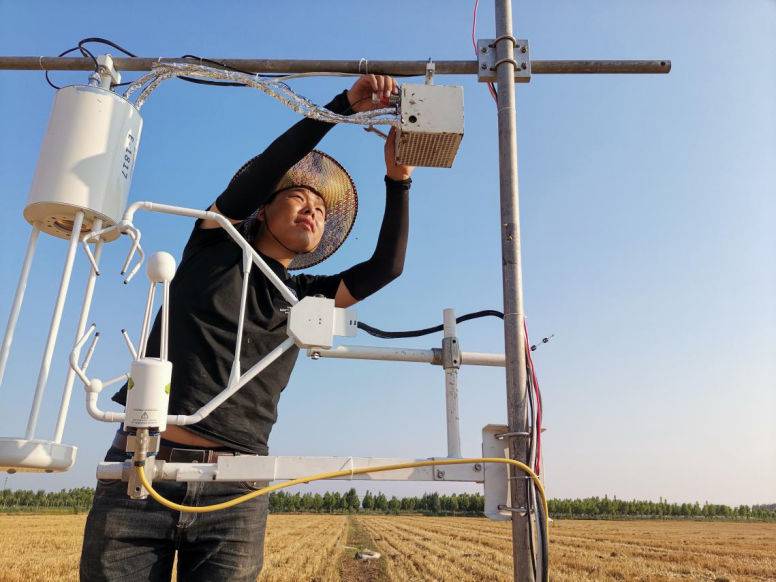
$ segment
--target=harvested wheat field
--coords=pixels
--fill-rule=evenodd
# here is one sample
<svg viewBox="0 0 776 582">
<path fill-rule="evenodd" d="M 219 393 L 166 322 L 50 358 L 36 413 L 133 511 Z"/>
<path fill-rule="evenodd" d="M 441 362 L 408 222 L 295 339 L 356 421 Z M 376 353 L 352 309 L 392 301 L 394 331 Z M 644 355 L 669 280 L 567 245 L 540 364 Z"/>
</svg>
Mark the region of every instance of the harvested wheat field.
<svg viewBox="0 0 776 582">
<path fill-rule="evenodd" d="M 264 569 L 259 582 L 304 581 L 451 581 L 511 580 L 509 525 L 475 518 L 435 518 L 412 516 L 271 515 L 268 524 Z M 551 579 L 559 581 L 584 580 L 706 580 L 713 581 L 776 580 L 776 524 L 665 521 L 563 521 L 551 524 Z M 0 515 L 0 581 L 77 580 L 77 566 L 85 515 Z M 370 547 L 384 554 L 378 562 L 359 563 L 353 559 L 354 547 Z"/>
<path fill-rule="evenodd" d="M 557 581 L 600 580 L 672 580 L 681 579 L 718 581 L 776 580 L 776 524 L 665 521 L 569 521 L 554 521 L 550 528 L 550 548 L 551 580 Z M 438 580 L 443 581 L 512 580 L 510 525 L 504 522 L 492 522 L 484 519 L 369 516 L 358 516 L 358 520 L 368 532 L 378 549 L 386 556 L 385 567 L 388 580 Z"/>
</svg>

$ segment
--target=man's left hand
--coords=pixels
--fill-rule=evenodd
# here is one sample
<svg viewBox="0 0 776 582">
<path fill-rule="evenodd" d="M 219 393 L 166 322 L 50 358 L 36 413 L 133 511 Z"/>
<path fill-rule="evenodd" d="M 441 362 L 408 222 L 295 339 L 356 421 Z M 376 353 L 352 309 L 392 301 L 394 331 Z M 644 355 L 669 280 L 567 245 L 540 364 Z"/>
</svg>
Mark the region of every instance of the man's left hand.
<svg viewBox="0 0 776 582">
<path fill-rule="evenodd" d="M 347 97 L 353 111 L 360 112 L 386 107 L 389 103 L 390 94 L 398 94 L 398 86 L 395 80 L 391 76 L 369 74 L 360 76 L 358 79 L 347 93 Z M 377 101 L 372 101 L 374 95 Z"/>
</svg>

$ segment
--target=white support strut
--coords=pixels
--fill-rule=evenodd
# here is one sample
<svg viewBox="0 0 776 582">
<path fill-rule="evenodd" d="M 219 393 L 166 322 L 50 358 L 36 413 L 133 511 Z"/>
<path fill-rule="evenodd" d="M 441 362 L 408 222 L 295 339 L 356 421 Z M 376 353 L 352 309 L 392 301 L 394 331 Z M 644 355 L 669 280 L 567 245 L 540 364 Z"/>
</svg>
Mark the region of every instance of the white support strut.
<svg viewBox="0 0 776 582">
<path fill-rule="evenodd" d="M 32 406 L 26 430 L 25 438 L 29 440 L 34 438 L 39 413 L 44 391 L 46 386 L 62 317 L 67 293 L 71 277 L 79 238 L 84 217 L 84 211 L 78 211 L 75 215 L 65 263 L 45 348 L 41 363 Z"/>
<path fill-rule="evenodd" d="M 65 423 L 68 413 L 72 390 L 76 375 L 72 367 L 67 366 L 66 378 L 54 435 L 54 442 L 61 443 L 64 432 Z M 75 343 L 85 331 L 93 297 L 98 271 L 90 269 L 80 315 L 75 336 Z M 104 240 L 99 238 L 95 245 L 94 257 L 96 265 L 99 266 Z M 93 232 L 102 228 L 102 219 L 96 218 L 92 227 Z M 90 349 L 82 367 L 87 368 L 96 341 Z M 76 357 L 80 355 L 78 350 Z"/>
<path fill-rule="evenodd" d="M 180 463 L 155 461 L 153 481 L 161 480 L 214 482 L 257 481 L 280 481 L 293 479 L 303 476 L 352 469 L 356 469 L 431 460 L 419 459 L 364 457 L 322 457 L 237 455 L 219 457 L 216 463 Z M 354 474 L 336 478 L 342 480 L 413 481 L 484 482 L 484 469 L 479 463 L 406 468 L 377 474 Z M 131 470 L 131 462 L 101 462 L 97 469 L 97 479 L 125 479 Z"/>
<path fill-rule="evenodd" d="M 32 228 L 25 255 L 21 272 L 15 293 L 12 308 L 9 316 L 5 334 L 0 351 L 0 387 L 2 383 L 13 340 L 14 334 L 24 297 L 31 267 L 40 231 L 37 222 Z"/>
<path fill-rule="evenodd" d="M 448 458 L 461 458 L 460 429 L 458 398 L 458 370 L 461 363 L 456 334 L 456 317 L 453 309 L 443 309 L 443 365 L 445 373 L 445 393 Z"/>
</svg>

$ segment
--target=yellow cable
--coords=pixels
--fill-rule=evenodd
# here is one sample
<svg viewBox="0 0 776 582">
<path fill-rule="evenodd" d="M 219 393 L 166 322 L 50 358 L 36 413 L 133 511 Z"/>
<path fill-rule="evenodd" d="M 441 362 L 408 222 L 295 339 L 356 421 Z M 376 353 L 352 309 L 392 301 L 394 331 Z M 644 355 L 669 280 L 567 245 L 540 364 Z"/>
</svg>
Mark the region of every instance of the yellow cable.
<svg viewBox="0 0 776 582">
<path fill-rule="evenodd" d="M 537 475 L 526 465 L 516 460 L 501 458 L 463 458 L 461 459 L 439 459 L 370 467 L 349 469 L 316 474 L 287 481 L 256 490 L 225 502 L 204 506 L 187 506 L 178 504 L 168 500 L 158 493 L 147 480 L 143 467 L 136 467 L 137 474 L 141 483 L 148 491 L 152 498 L 168 508 L 183 512 L 200 513 L 206 513 L 230 508 L 254 498 L 278 490 L 300 484 L 321 480 L 353 475 L 381 472 L 419 467 L 482 463 L 500 463 L 509 464 L 521 470 L 531 478 L 537 489 L 542 503 L 545 522 L 545 532 L 547 527 L 548 509 L 543 485 Z"/>
<path fill-rule="evenodd" d="M 439 459 L 370 467 L 349 469 L 323 473 L 298 478 L 262 488 L 221 503 L 204 506 L 187 506 L 178 504 L 168 500 L 158 493 L 147 479 L 143 467 L 135 466 L 139 481 L 148 491 L 152 498 L 164 506 L 177 511 L 195 513 L 204 513 L 227 509 L 262 495 L 285 488 L 300 484 L 321 480 L 354 475 L 380 472 L 419 467 L 482 463 L 498 463 L 509 464 L 527 474 L 535 485 L 542 503 L 545 535 L 549 535 L 548 522 L 548 508 L 544 488 L 539 478 L 527 465 L 515 460 L 503 458 L 465 458 L 461 459 Z"/>
</svg>

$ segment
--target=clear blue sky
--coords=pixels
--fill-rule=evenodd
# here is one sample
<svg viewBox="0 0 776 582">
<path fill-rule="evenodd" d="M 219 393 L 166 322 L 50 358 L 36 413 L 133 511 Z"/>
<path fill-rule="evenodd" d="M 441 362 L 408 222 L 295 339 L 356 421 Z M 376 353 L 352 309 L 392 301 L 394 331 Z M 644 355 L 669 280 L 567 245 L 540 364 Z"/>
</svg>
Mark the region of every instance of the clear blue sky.
<svg viewBox="0 0 776 582">
<path fill-rule="evenodd" d="M 740 503 L 773 502 L 776 481 L 774 376 L 776 171 L 776 3 L 765 1 L 569 1 L 514 3 L 517 35 L 529 39 L 534 59 L 599 58 L 671 58 L 674 70 L 667 76 L 538 76 L 518 89 L 518 129 L 526 307 L 532 336 L 557 335 L 535 354 L 545 402 L 545 453 L 548 494 L 557 497 L 595 495 Z M 164 3 L 34 3 L 0 2 L 0 55 L 55 55 L 88 35 L 108 37 L 143 56 L 175 56 L 190 52 L 212 57 L 371 59 L 469 59 L 472 2 L 300 2 Z M 410 248 L 403 277 L 358 308 L 361 320 L 386 329 L 410 329 L 438 323 L 445 306 L 464 312 L 501 307 L 496 112 L 486 88 L 470 77 L 439 77 L 437 82 L 465 86 L 466 134 L 453 170 L 418 169 L 413 187 Z M 274 454 L 428 457 L 445 453 L 442 370 L 429 366 L 301 359 L 280 404 L 280 418 L 269 443 Z M 162 85 L 143 109 L 145 124 L 130 198 L 202 208 L 211 203 L 237 168 L 298 118 L 265 95 L 246 89 L 219 89 L 171 81 Z M 55 93 L 37 71 L 0 73 L 3 131 L 0 137 L 0 185 L 6 210 L 0 217 L 0 322 L 4 327 L 30 227 L 21 216 Z M 42 237 L 0 402 L 0 434 L 23 435 L 66 245 L 63 241 Z M 342 249 L 315 272 L 338 272 L 371 254 L 383 208 L 381 141 L 354 126 L 335 128 L 320 146 L 350 169 L 360 190 L 360 213 L 353 233 Z M 129 362 L 118 331 L 125 326 L 137 337 L 146 285 L 141 278 L 125 289 L 117 273 L 128 244 L 123 240 L 107 247 L 92 317 L 104 335 L 91 370 L 104 378 L 124 371 Z M 90 483 L 115 427 L 91 421 L 84 412 L 82 385 L 76 384 L 65 441 L 79 446 L 77 466 L 64 475 L 10 476 L 8 486 L 54 489 Z M 477 455 L 482 425 L 506 421 L 503 370 L 467 368 L 460 373 L 463 453 Z M 79 256 L 38 433 L 50 438 L 87 271 L 84 256 Z M 191 226 L 185 219 L 141 215 L 146 250 L 169 250 L 178 256 Z M 460 326 L 463 350 L 503 351 L 500 323 L 481 320 Z M 292 83 L 297 90 L 320 104 L 347 86 L 344 80 L 314 79 Z M 494 36 L 492 3 L 481 1 L 478 36 Z M 59 83 L 83 82 L 83 73 L 53 73 Z M 400 345 L 438 347 L 440 334 Z M 432 488 L 386 486 L 385 491 L 400 493 Z M 367 336 L 351 343 L 386 345 Z"/>
</svg>

